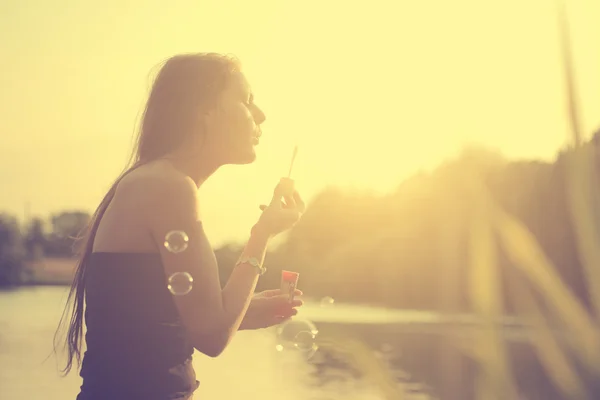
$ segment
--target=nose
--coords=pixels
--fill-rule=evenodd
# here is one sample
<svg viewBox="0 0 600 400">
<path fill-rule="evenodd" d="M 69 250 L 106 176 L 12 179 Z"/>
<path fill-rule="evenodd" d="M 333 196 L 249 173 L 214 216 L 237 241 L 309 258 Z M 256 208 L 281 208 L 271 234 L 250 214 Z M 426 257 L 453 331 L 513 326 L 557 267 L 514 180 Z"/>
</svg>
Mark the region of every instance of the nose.
<svg viewBox="0 0 600 400">
<path fill-rule="evenodd" d="M 259 107 L 255 105 L 254 108 L 253 113 L 253 117 L 256 124 L 259 125 L 263 123 L 266 119 L 266 117 L 264 113 Z"/>
</svg>

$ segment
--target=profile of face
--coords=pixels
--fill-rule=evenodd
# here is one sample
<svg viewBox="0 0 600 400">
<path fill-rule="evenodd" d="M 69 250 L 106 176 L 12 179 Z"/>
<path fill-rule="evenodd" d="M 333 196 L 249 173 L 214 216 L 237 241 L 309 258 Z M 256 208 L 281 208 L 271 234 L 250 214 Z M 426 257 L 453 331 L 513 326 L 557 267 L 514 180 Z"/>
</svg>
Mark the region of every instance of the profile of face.
<svg viewBox="0 0 600 400">
<path fill-rule="evenodd" d="M 242 72 L 234 71 L 230 76 L 224 89 L 219 95 L 215 106 L 202 116 L 205 129 L 202 145 L 204 154 L 208 154 L 221 164 L 250 164 L 256 159 L 255 147 L 259 144 L 259 139 L 261 135 L 261 125 L 265 120 L 265 114 L 254 102 L 254 97 L 250 85 Z"/>
</svg>

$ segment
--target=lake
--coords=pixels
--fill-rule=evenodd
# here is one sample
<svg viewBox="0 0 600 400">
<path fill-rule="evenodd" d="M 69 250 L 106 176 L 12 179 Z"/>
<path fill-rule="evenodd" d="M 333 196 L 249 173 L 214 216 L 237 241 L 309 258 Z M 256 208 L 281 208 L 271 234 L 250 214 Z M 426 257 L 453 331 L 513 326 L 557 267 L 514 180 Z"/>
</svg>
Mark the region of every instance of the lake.
<svg viewBox="0 0 600 400">
<path fill-rule="evenodd" d="M 468 399 L 473 397 L 472 385 L 476 372 L 475 364 L 454 344 L 455 338 L 469 339 L 464 334 L 464 326 L 475 323 L 467 316 L 442 317 L 433 313 L 391 310 L 365 306 L 338 304 L 323 306 L 318 302 L 307 301 L 297 318 L 311 320 L 320 331 L 316 341 L 320 348 L 307 357 L 306 352 L 289 349 L 278 351 L 276 329 L 239 332 L 230 346 L 217 358 L 213 359 L 196 352 L 193 360 L 200 384 L 194 399 L 214 399 L 257 398 L 257 392 L 263 400 L 298 399 L 306 400 L 351 399 L 384 399 L 385 375 L 393 379 L 392 386 L 402 394 L 402 399 Z M 69 288 L 60 286 L 34 286 L 0 291 L 0 400 L 16 400 L 42 397 L 49 400 L 75 399 L 80 383 L 80 377 L 74 371 L 64 379 L 58 375 L 55 356 L 45 360 L 52 351 L 52 340 Z M 548 388 L 552 387 L 533 353 L 520 337 L 519 329 L 512 326 L 505 336 L 511 350 L 515 355 L 514 366 L 516 375 L 528 399 L 542 398 L 546 400 L 561 397 Z M 321 337 L 332 337 L 331 334 L 353 337 L 368 351 L 349 358 L 331 348 L 331 343 L 320 343 Z M 373 374 L 373 371 L 388 371 L 384 374 Z M 543 393 L 538 391 L 539 387 L 547 387 Z"/>
</svg>

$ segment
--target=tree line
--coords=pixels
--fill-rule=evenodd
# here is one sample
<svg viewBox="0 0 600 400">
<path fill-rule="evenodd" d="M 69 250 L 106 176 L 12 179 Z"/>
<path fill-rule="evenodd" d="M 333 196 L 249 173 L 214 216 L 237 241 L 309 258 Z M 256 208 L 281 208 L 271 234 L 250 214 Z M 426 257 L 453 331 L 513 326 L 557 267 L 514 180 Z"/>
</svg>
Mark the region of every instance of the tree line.
<svg viewBox="0 0 600 400">
<path fill-rule="evenodd" d="M 300 272 L 299 287 L 310 297 L 330 296 L 339 301 L 357 302 L 396 307 L 461 312 L 470 311 L 467 271 L 471 251 L 469 246 L 472 224 L 478 217 L 473 210 L 478 194 L 473 189 L 473 180 L 477 181 L 499 207 L 522 222 L 535 239 L 569 290 L 585 304 L 589 305 L 588 286 L 583 270 L 568 204 L 568 179 L 566 159 L 574 150 L 567 148 L 560 151 L 552 162 L 529 160 L 508 161 L 494 151 L 471 147 L 454 159 L 447 161 L 430 172 L 420 172 L 402 182 L 391 194 L 380 196 L 367 192 L 347 191 L 334 187 L 326 188 L 310 202 L 302 219 L 286 236 L 279 246 L 269 252 L 266 263 L 270 273 L 260 278 L 259 289 L 278 287 L 282 268 Z M 24 266 L 28 260 L 44 257 L 72 257 L 73 241 L 90 218 L 86 211 L 56 213 L 47 222 L 36 218 L 23 228 L 15 217 L 5 214 L 0 215 L 0 285 L 18 284 Z M 216 249 L 222 284 L 226 281 L 241 251 L 240 245 L 231 244 Z M 501 269 L 499 284 L 502 288 L 506 309 L 511 310 L 511 281 L 515 272 L 506 256 L 500 250 L 496 257 Z M 596 138 L 585 145 L 595 149 Z"/>
</svg>

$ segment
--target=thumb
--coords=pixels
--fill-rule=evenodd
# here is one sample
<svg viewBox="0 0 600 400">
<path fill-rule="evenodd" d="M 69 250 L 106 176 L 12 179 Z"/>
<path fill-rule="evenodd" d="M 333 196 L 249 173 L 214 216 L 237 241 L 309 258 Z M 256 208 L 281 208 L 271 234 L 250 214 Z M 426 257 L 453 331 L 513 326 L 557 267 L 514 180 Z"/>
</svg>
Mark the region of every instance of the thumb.
<svg viewBox="0 0 600 400">
<path fill-rule="evenodd" d="M 265 297 L 268 299 L 269 307 L 279 308 L 283 307 L 286 308 L 290 307 L 289 296 L 284 294 L 272 294 Z"/>
</svg>

